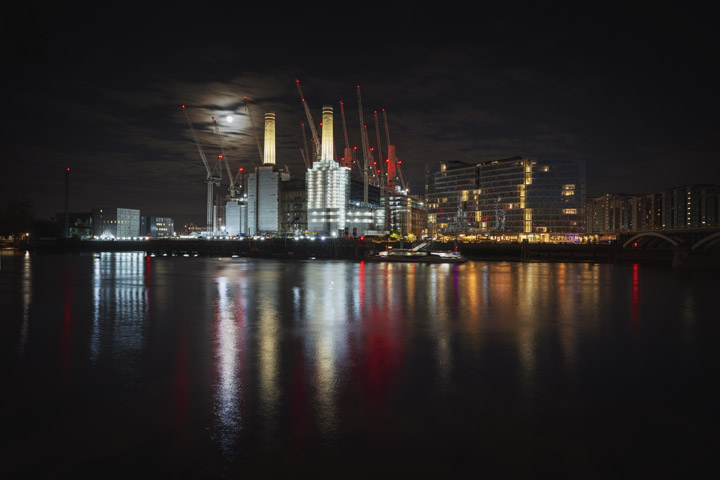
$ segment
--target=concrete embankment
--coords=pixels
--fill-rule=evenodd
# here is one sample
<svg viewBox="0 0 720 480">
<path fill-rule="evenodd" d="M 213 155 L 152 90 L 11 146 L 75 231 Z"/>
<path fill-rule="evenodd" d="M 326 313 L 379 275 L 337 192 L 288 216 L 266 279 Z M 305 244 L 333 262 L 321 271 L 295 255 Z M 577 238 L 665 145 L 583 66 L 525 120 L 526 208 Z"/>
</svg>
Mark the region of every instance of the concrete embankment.
<svg viewBox="0 0 720 480">
<path fill-rule="evenodd" d="M 149 254 L 169 255 L 231 256 L 278 258 L 328 258 L 360 260 L 388 248 L 412 248 L 407 242 L 373 241 L 369 239 L 361 240 L 357 238 L 327 239 L 316 239 L 268 238 L 263 240 L 241 239 L 224 240 L 192 239 L 158 239 L 126 241 L 48 240 L 23 244 L 18 247 L 35 252 L 77 253 L 85 252 L 143 251 Z M 456 248 L 470 260 L 587 262 L 602 263 L 641 263 L 672 266 L 720 265 L 717 256 L 710 258 L 698 258 L 696 254 L 679 253 L 670 248 L 646 249 L 629 248 L 624 250 L 618 244 L 544 244 L 510 243 L 447 243 L 434 242 L 431 248 L 435 250 L 450 251 Z"/>
</svg>

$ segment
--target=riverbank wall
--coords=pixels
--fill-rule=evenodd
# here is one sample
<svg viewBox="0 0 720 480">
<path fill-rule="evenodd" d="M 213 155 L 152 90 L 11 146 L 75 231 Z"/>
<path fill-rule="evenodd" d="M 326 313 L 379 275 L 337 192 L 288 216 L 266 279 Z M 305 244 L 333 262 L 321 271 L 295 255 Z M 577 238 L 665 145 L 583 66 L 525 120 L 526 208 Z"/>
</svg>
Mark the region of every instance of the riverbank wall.
<svg viewBox="0 0 720 480">
<path fill-rule="evenodd" d="M 306 259 L 319 258 L 361 260 L 389 248 L 412 248 L 410 243 L 398 241 L 378 241 L 357 238 L 321 239 L 266 238 L 261 239 L 164 239 L 105 241 L 50 239 L 20 244 L 15 247 L 38 253 L 63 253 L 141 251 L 154 255 L 178 255 L 201 256 Z M 451 251 L 456 249 L 470 260 L 544 262 L 637 263 L 679 267 L 686 266 L 720 267 L 720 258 L 716 255 L 699 255 L 670 248 L 657 248 L 653 249 L 631 248 L 622 249 L 618 244 L 545 244 L 517 243 L 444 243 L 436 242 L 432 244 L 432 250 Z"/>
</svg>

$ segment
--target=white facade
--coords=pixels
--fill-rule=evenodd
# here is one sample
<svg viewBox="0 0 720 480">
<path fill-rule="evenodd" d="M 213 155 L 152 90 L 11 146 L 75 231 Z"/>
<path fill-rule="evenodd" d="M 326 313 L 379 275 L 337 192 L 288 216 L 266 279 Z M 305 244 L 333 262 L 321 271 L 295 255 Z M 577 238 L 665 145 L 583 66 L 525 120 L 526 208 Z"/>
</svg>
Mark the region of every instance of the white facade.
<svg viewBox="0 0 720 480">
<path fill-rule="evenodd" d="M 280 231 L 280 183 L 290 179 L 289 174 L 285 171 L 279 170 L 272 165 L 264 165 L 256 168 L 256 172 L 249 174 L 247 189 L 248 193 L 247 222 L 249 235 L 254 235 L 270 233 L 274 234 Z"/>
<path fill-rule="evenodd" d="M 235 199 L 236 200 L 231 200 L 226 203 L 226 219 L 225 230 L 228 235 L 235 236 L 239 234 L 247 234 L 247 219 L 248 209 L 247 202 Z"/>
<path fill-rule="evenodd" d="M 382 231 L 382 227 L 384 223 L 384 211 L 376 207 L 352 207 L 348 209 L 346 216 L 346 226 L 348 229 L 348 235 L 357 236 L 373 234 L 378 234 L 378 231 Z"/>
<path fill-rule="evenodd" d="M 306 173 L 306 181 L 308 208 L 307 215 L 309 232 L 321 233 L 335 236 L 347 226 L 347 211 L 350 189 L 350 168 L 340 166 L 332 157 L 333 153 L 332 135 L 333 129 L 333 107 L 325 105 L 323 109 L 323 121 L 321 159 L 313 164 L 312 168 Z"/>
<path fill-rule="evenodd" d="M 313 232 L 335 235 L 340 230 L 345 228 L 347 221 L 346 215 L 349 191 L 350 168 L 342 167 L 332 160 L 328 162 L 321 161 L 316 162 L 306 175 L 306 180 L 308 200 L 308 231 Z"/>
<path fill-rule="evenodd" d="M 122 238 L 138 237 L 140 234 L 140 209 L 112 208 L 102 208 L 93 210 L 93 235 L 99 237 Z"/>
</svg>

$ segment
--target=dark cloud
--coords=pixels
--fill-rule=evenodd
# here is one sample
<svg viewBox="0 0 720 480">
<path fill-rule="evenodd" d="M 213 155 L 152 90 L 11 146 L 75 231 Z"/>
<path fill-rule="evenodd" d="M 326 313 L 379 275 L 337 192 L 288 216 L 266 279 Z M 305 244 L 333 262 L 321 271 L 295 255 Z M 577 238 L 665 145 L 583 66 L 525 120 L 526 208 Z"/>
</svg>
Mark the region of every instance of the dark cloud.
<svg viewBox="0 0 720 480">
<path fill-rule="evenodd" d="M 323 105 L 334 105 L 336 146 L 344 146 L 338 103 L 344 101 L 351 145 L 359 144 L 360 128 L 355 85 L 360 84 L 371 143 L 375 143 L 374 109 L 387 109 L 390 133 L 414 193 L 423 193 L 425 163 L 450 160 L 472 162 L 518 155 L 587 161 L 588 193 L 658 191 L 683 183 L 720 182 L 720 166 L 712 160 L 717 150 L 717 77 L 712 62 L 718 46 L 705 12 L 663 2 L 648 10 L 624 6 L 622 12 L 599 8 L 590 12 L 537 4 L 483 7 L 482 11 L 447 10 L 435 2 L 398 2 L 377 11 L 357 6 L 351 13 L 296 4 L 295 11 L 254 8 L 233 4 L 130 8 L 122 5 L 73 12 L 72 7 L 28 4 L 11 21 L 4 19 L 3 51 L 11 74 L 3 77 L 8 109 L 2 118 L 4 170 L 1 199 L 30 197 L 41 214 L 50 215 L 63 205 L 63 168 L 72 165 L 72 209 L 89 209 L 96 206 L 124 206 L 201 223 L 205 214 L 204 169 L 179 106 L 185 103 L 209 158 L 219 151 L 211 117 L 218 117 L 226 154 L 233 168 L 259 164 L 257 145 L 243 97 L 249 98 L 259 138 L 265 111 L 277 112 L 278 162 L 303 175 L 301 122 L 306 120 L 294 80 L 299 77 L 316 123 Z M 231 113 L 236 120 L 230 125 L 223 119 Z"/>
</svg>

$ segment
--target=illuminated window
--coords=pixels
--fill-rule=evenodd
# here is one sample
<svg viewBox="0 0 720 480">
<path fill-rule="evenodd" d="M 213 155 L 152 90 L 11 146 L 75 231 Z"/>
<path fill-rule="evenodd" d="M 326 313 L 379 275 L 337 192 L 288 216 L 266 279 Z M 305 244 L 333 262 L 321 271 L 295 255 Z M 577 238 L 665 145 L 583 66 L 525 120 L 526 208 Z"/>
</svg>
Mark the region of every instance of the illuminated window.
<svg viewBox="0 0 720 480">
<path fill-rule="evenodd" d="M 566 214 L 577 214 L 577 209 L 571 208 L 567 209 L 563 209 L 563 213 Z"/>
</svg>

